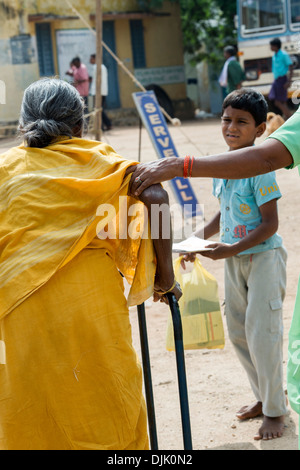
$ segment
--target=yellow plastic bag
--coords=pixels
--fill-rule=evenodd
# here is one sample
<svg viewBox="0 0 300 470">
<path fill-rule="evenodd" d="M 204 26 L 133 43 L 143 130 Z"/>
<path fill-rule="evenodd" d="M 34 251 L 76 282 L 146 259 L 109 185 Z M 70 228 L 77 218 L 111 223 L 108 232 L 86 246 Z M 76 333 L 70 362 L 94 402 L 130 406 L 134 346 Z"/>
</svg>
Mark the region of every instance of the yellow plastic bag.
<svg viewBox="0 0 300 470">
<path fill-rule="evenodd" d="M 182 257 L 178 257 L 174 263 L 174 269 L 176 280 L 180 283 L 183 294 L 179 301 L 183 332 L 183 342 L 185 350 L 192 349 L 223 349 L 225 344 L 223 323 L 221 315 L 217 281 L 210 273 L 205 270 L 198 258 L 196 258 L 192 271 L 185 273 L 181 272 L 180 264 Z M 175 349 L 172 317 L 170 313 L 168 318 L 166 347 L 168 351 L 174 351 Z"/>
</svg>

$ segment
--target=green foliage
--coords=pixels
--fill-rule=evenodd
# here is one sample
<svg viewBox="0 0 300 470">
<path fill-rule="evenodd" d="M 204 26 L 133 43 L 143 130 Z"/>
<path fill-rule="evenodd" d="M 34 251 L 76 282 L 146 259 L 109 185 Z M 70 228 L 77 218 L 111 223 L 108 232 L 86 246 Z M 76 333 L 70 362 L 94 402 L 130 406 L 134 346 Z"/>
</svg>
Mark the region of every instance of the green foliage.
<svg viewBox="0 0 300 470">
<path fill-rule="evenodd" d="M 205 60 L 212 64 L 218 65 L 224 60 L 223 55 L 223 48 L 227 45 L 233 45 L 237 42 L 234 24 L 234 17 L 236 13 L 236 0 L 181 0 L 182 22 L 182 26 L 184 38 L 184 44 L 185 50 L 191 54 L 193 63 Z"/>
<path fill-rule="evenodd" d="M 223 55 L 223 48 L 227 45 L 232 45 L 237 43 L 234 21 L 234 17 L 236 13 L 236 0 L 169 0 L 172 2 L 179 3 L 181 8 L 181 15 L 184 47 L 185 51 L 190 54 L 192 63 L 196 63 L 202 60 L 206 60 L 212 64 L 219 65 L 224 60 Z M 164 0 L 138 0 L 139 7 L 147 11 L 162 8 Z"/>
</svg>

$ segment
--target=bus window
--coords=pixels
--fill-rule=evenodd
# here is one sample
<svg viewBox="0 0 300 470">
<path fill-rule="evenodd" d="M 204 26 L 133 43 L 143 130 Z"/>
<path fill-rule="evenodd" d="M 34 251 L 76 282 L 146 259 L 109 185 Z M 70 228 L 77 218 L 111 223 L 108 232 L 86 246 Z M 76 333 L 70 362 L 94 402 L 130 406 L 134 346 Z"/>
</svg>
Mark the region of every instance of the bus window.
<svg viewBox="0 0 300 470">
<path fill-rule="evenodd" d="M 245 60 L 244 64 L 244 68 L 246 77 L 246 79 L 250 81 L 252 80 L 256 80 L 262 75 L 260 74 L 272 73 L 272 57 L 267 57 L 269 58 L 265 58 Z"/>
<path fill-rule="evenodd" d="M 300 22 L 300 0 L 290 0 L 290 11 L 291 25 L 291 29 L 294 30 L 299 30 Z"/>
<path fill-rule="evenodd" d="M 241 29 L 242 36 L 256 35 L 264 33 L 264 34 L 268 33 L 273 34 L 276 32 L 282 32 L 286 30 L 285 22 L 285 0 L 241 0 L 242 31 Z"/>
</svg>

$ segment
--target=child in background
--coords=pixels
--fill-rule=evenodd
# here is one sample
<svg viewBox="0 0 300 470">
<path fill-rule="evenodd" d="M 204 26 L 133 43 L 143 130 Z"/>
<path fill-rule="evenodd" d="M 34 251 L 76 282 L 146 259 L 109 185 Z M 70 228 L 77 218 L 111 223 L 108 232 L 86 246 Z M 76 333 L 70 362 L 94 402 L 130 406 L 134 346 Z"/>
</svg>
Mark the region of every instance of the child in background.
<svg viewBox="0 0 300 470">
<path fill-rule="evenodd" d="M 251 178 L 236 180 L 227 180 L 213 179 L 213 193 L 220 201 L 220 210 L 216 215 L 204 228 L 204 232 L 194 235 L 207 239 L 220 232 L 221 243 L 210 245 L 212 250 L 201 254 L 215 260 L 225 258 L 225 307 L 229 336 L 234 346 L 239 359 L 247 374 L 256 399 L 254 404 L 243 407 L 237 414 L 238 419 L 245 420 L 264 415 L 263 423 L 254 439 L 271 439 L 282 436 L 284 428 L 284 417 L 287 412 L 285 395 L 283 385 L 283 333 L 282 306 L 285 295 L 287 254 L 283 246 L 281 237 L 277 234 L 278 222 L 277 201 L 281 196 L 274 172 Z M 268 107 L 264 97 L 253 89 L 240 89 L 229 94 L 224 101 L 222 112 L 222 133 L 230 151 L 254 145 L 255 140 L 265 132 Z M 184 257 L 184 261 L 193 261 L 195 255 L 189 254 Z"/>
</svg>

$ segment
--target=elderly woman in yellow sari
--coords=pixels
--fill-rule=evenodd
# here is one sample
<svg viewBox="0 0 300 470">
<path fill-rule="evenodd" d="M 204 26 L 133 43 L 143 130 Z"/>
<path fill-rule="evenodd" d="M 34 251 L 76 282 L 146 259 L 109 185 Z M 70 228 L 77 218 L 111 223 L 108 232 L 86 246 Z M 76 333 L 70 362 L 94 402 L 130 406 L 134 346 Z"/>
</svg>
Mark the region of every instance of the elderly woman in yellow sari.
<svg viewBox="0 0 300 470">
<path fill-rule="evenodd" d="M 83 103 L 77 91 L 66 82 L 56 79 L 44 79 L 33 84 L 25 91 L 20 116 L 20 129 L 25 143 L 1 155 L 0 176 L 1 205 L 0 248 L 0 450 L 19 450 L 148 449 L 146 410 L 142 392 L 141 368 L 132 344 L 128 305 L 140 304 L 155 292 L 160 300 L 168 290 L 180 297 L 180 289 L 174 282 L 170 240 L 162 237 L 160 220 L 160 237 L 152 242 L 144 206 L 151 210 L 151 204 L 168 203 L 167 195 L 160 185 L 152 186 L 137 200 L 127 195 L 130 176 L 125 171 L 136 162 L 119 157 L 107 144 L 83 139 Z M 127 301 L 124 294 L 124 284 L 121 272 L 131 286 Z"/>
</svg>

